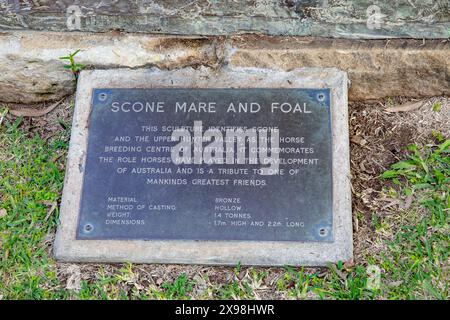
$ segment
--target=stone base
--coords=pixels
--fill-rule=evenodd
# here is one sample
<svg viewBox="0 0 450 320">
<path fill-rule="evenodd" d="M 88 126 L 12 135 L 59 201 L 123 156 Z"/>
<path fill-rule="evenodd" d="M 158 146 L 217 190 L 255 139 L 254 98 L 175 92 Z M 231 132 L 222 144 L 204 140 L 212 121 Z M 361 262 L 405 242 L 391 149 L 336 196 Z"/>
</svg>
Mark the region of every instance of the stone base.
<svg viewBox="0 0 450 320">
<path fill-rule="evenodd" d="M 229 37 L 189 37 L 155 36 L 143 34 L 105 33 L 76 33 L 54 32 L 8 31 L 0 33 L 0 101 L 18 103 L 38 103 L 58 99 L 75 91 L 73 77 L 71 73 L 63 68 L 63 62 L 58 58 L 78 49 L 82 50 L 76 57 L 76 62 L 85 64 L 89 69 L 155 67 L 169 70 L 190 66 L 206 66 L 218 69 L 227 65 L 237 67 L 268 68 L 287 71 L 303 67 L 335 67 L 348 72 L 351 83 L 349 90 L 349 100 L 370 100 L 393 96 L 420 97 L 442 95 L 450 95 L 450 42 L 439 40 L 428 40 L 424 43 L 420 40 L 341 40 L 297 37 L 274 37 L 249 35 Z"/>
<path fill-rule="evenodd" d="M 206 264 L 211 265 L 235 265 L 239 262 L 244 265 L 297 265 L 314 266 L 352 259 L 353 251 L 349 151 L 347 95 L 347 73 L 334 69 L 297 69 L 290 72 L 251 68 L 223 68 L 217 71 L 209 68 L 201 67 L 196 69 L 188 68 L 171 71 L 162 71 L 158 69 L 126 70 L 83 71 L 80 76 L 77 93 L 65 182 L 61 207 L 60 221 L 54 249 L 56 258 L 61 261 L 102 262 L 166 263 Z M 332 184 L 333 242 L 267 241 L 237 241 L 127 240 L 79 240 L 76 236 L 86 159 L 93 88 L 175 88 L 331 88 L 332 158 Z"/>
</svg>

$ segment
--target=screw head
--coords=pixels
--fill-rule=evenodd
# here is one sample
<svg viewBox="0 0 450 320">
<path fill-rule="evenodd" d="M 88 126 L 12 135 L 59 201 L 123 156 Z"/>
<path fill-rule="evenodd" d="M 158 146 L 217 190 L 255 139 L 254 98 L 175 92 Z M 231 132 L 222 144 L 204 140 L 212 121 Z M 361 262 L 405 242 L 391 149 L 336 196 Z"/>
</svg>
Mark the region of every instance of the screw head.
<svg viewBox="0 0 450 320">
<path fill-rule="evenodd" d="M 101 101 L 106 101 L 108 96 L 107 95 L 107 94 L 103 92 L 98 95 L 98 99 Z"/>
<path fill-rule="evenodd" d="M 83 230 L 85 233 L 89 233 L 93 231 L 94 229 L 93 225 L 89 223 L 88 223 L 84 225 Z"/>
</svg>

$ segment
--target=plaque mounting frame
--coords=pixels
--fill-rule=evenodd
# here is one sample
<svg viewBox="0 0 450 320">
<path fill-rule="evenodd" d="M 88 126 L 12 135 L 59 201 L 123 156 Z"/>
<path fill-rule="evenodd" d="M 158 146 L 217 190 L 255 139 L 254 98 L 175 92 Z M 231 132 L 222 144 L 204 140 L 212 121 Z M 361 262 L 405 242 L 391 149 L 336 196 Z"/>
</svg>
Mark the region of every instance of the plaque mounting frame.
<svg viewBox="0 0 450 320">
<path fill-rule="evenodd" d="M 82 71 L 79 77 L 67 168 L 60 213 L 60 223 L 55 240 L 54 253 L 56 258 L 61 261 L 98 262 L 171 263 L 184 264 L 235 265 L 239 262 L 243 265 L 263 265 L 272 266 L 293 265 L 316 266 L 325 265 L 330 262 L 345 261 L 353 258 L 349 153 L 347 94 L 347 74 L 337 69 L 303 68 L 287 72 L 283 71 L 252 68 L 227 68 L 217 71 L 202 67 L 198 69 L 188 68 L 170 71 L 163 71 L 155 68 L 136 70 L 106 70 Z M 92 97 L 94 88 L 287 88 L 320 89 L 329 88 L 331 92 L 332 163 L 333 185 L 333 228 L 334 240 L 330 242 L 269 241 L 177 240 L 77 240 L 76 235 L 82 185 L 86 160 L 89 120 Z"/>
</svg>

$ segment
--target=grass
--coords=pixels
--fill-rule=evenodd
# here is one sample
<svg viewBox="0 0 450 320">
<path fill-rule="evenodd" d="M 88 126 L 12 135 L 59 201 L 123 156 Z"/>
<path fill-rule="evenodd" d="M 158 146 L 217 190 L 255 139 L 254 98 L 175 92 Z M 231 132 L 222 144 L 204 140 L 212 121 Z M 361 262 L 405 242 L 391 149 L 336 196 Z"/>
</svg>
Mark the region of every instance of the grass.
<svg viewBox="0 0 450 320">
<path fill-rule="evenodd" d="M 248 299 L 270 298 L 307 299 L 449 299 L 448 278 L 448 225 L 450 172 L 449 141 L 442 133 L 436 133 L 428 146 L 409 146 L 409 156 L 394 165 L 380 177 L 384 185 L 382 192 L 383 197 L 400 201 L 402 206 L 380 212 L 372 212 L 371 221 L 373 232 L 370 243 L 363 245 L 362 258 L 355 263 L 341 262 L 328 268 L 251 268 L 238 265 L 234 268 L 208 268 L 203 273 L 202 268 L 180 267 L 173 273 L 155 274 L 158 267 L 128 264 L 110 265 L 65 265 L 54 262 L 51 252 L 53 237 L 58 221 L 58 210 L 63 182 L 70 127 L 64 120 L 58 120 L 60 129 L 49 138 L 31 130 L 22 118 L 7 118 L 5 109 L 0 111 L 3 119 L 0 128 L 0 210 L 5 213 L 0 218 L 0 298 L 7 299 Z M 369 224 L 364 215 L 356 212 L 360 224 Z M 75 285 L 68 287 L 70 280 Z"/>
<path fill-rule="evenodd" d="M 58 290 L 58 281 L 54 266 L 54 262 L 49 253 L 51 242 L 49 238 L 57 225 L 58 208 L 48 217 L 48 208 L 50 203 L 55 203 L 59 201 L 64 175 L 61 153 L 67 149 L 67 138 L 64 131 L 57 139 L 49 143 L 37 135 L 29 136 L 19 129 L 22 119 L 20 118 L 10 124 L 7 120 L 1 130 L 0 137 L 1 154 L 0 159 L 0 184 L 1 208 L 6 209 L 6 215 L 0 219 L 0 239 L 1 243 L 0 260 L 0 294 L 8 298 L 20 298 L 41 299 L 52 298 Z"/>
<path fill-rule="evenodd" d="M 408 284 L 408 291 L 402 286 L 398 286 L 392 290 L 393 297 L 448 299 L 448 258 L 449 231 L 448 224 L 448 213 L 450 209 L 450 141 L 441 137 L 438 145 L 430 144 L 421 149 L 414 145 L 409 146 L 410 153 L 407 160 L 398 162 L 392 166 L 391 170 L 384 172 L 383 177 L 392 180 L 406 198 L 418 195 L 419 207 L 409 211 L 408 224 L 400 226 L 394 238 L 388 242 L 390 255 L 383 258 L 383 267 L 392 279 L 399 282 Z M 395 197 L 398 193 L 392 189 L 391 191 Z M 387 228 L 378 223 L 380 229 Z M 389 225 L 389 218 L 386 222 Z"/>
</svg>

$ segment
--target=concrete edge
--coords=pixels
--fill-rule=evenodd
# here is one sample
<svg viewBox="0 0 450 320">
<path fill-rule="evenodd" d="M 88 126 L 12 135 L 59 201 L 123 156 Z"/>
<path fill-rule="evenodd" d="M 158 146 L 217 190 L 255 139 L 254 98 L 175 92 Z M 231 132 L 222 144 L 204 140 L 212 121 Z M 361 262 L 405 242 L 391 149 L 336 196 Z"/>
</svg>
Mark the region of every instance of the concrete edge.
<svg viewBox="0 0 450 320">
<path fill-rule="evenodd" d="M 210 265 L 235 265 L 239 262 L 244 265 L 278 266 L 289 265 L 322 266 L 329 262 L 346 261 L 353 258 L 353 246 L 351 204 L 347 93 L 347 73 L 336 69 L 304 68 L 288 72 L 254 68 L 225 68 L 219 71 L 203 67 L 198 69 L 188 68 L 169 71 L 165 71 L 154 68 L 133 70 L 128 69 L 114 70 L 105 70 L 83 71 L 79 79 L 65 181 L 60 213 L 60 224 L 57 231 L 54 248 L 54 255 L 57 260 L 65 262 L 115 262 L 201 264 Z M 76 240 L 75 236 L 88 138 L 83 129 L 88 128 L 93 87 L 117 88 L 122 87 L 189 87 L 208 88 L 221 87 L 246 88 L 257 87 L 318 88 L 329 87 L 332 91 L 331 115 L 333 124 L 333 202 L 335 243 L 299 242 L 213 241 L 132 241 L 100 240 Z M 123 78 L 128 79 L 124 84 Z"/>
</svg>

